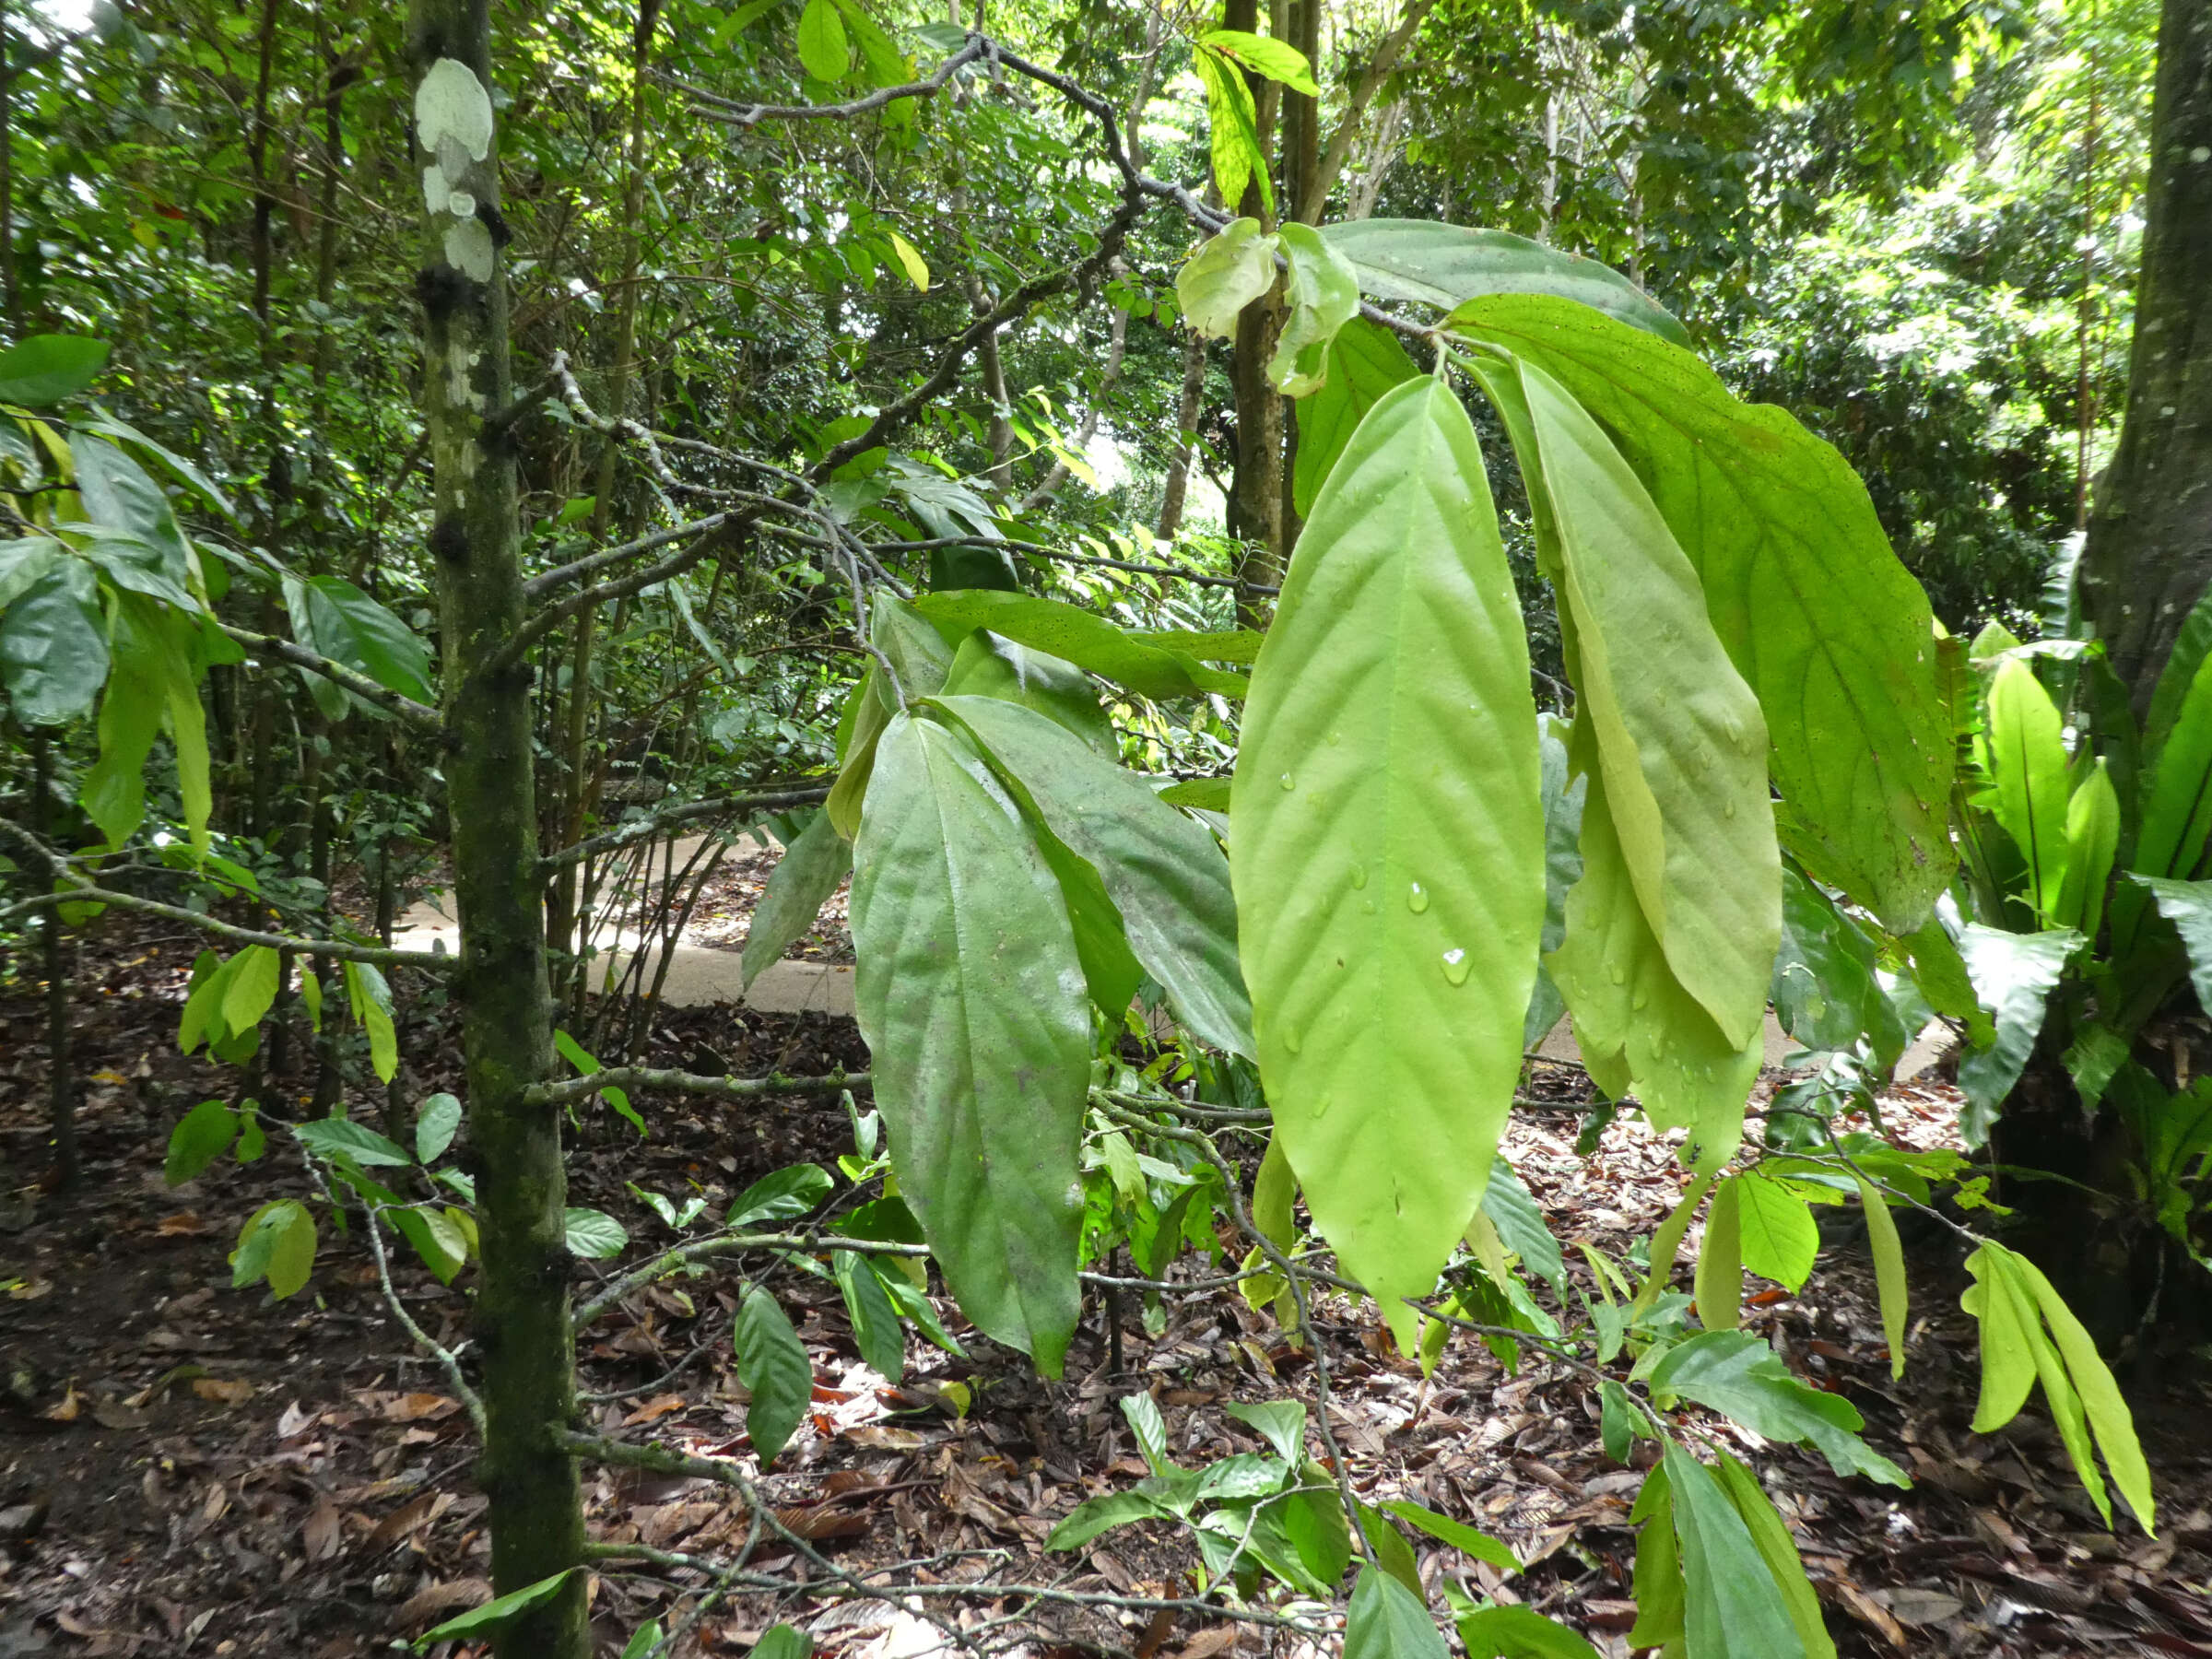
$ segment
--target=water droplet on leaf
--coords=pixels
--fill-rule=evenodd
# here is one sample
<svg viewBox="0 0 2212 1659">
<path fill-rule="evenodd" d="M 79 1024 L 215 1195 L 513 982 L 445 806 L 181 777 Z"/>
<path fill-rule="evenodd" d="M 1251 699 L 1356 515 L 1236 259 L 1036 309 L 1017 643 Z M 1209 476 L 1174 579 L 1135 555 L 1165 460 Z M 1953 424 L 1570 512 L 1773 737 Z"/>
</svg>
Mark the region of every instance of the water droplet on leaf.
<svg viewBox="0 0 2212 1659">
<path fill-rule="evenodd" d="M 1295 787 L 1295 781 L 1293 775 L 1288 771 L 1280 775 L 1280 785 L 1286 791 L 1292 791 Z"/>
<path fill-rule="evenodd" d="M 1353 888 L 1365 888 L 1369 878 L 1367 868 L 1363 864 L 1357 864 L 1351 868 L 1350 880 Z"/>
<path fill-rule="evenodd" d="M 1443 973 L 1448 982 L 1454 986 L 1463 985 L 1468 978 L 1471 966 L 1463 948 L 1455 947 L 1444 952 L 1442 956 Z"/>
<path fill-rule="evenodd" d="M 1410 884 L 1407 899 L 1408 909 L 1416 913 L 1423 912 L 1429 908 L 1430 900 L 1430 896 L 1420 884 L 1417 881 Z"/>
</svg>

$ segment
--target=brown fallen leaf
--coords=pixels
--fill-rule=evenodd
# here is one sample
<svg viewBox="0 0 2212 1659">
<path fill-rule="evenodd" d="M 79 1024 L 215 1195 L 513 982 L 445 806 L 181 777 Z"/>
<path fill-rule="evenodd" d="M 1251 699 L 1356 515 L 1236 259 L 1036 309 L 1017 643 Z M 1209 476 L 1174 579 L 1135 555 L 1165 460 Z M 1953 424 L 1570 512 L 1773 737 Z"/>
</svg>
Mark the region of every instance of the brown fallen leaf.
<svg viewBox="0 0 2212 1659">
<path fill-rule="evenodd" d="M 326 1495 L 319 1496 L 303 1526 L 303 1543 L 309 1560 L 318 1562 L 331 1559 L 336 1554 L 342 1541 L 341 1512 Z"/>
<path fill-rule="evenodd" d="M 1211 1659 L 1238 1646 L 1244 1633 L 1241 1628 L 1234 1626 L 1218 1626 L 1196 1632 L 1178 1651 L 1178 1659 Z"/>
<path fill-rule="evenodd" d="M 393 1614 L 394 1628 L 404 1631 L 425 1627 L 488 1601 L 493 1591 L 488 1582 L 474 1577 L 429 1585 L 416 1593 Z"/>
<path fill-rule="evenodd" d="M 424 1420 L 441 1420 L 461 1411 L 460 1402 L 452 1398 L 429 1393 L 409 1393 L 396 1397 L 383 1405 L 382 1415 L 386 1420 L 404 1423 Z"/>
<path fill-rule="evenodd" d="M 384 1517 L 371 1533 L 363 1547 L 371 1555 L 388 1549 L 408 1535 L 428 1523 L 452 1503 L 451 1494 L 438 1491 L 425 1491 Z"/>
<path fill-rule="evenodd" d="M 202 1399 L 224 1405 L 239 1405 L 252 1398 L 255 1391 L 252 1383 L 242 1380 L 230 1380 L 203 1376 L 193 1379 L 191 1384 L 194 1393 Z"/>
<path fill-rule="evenodd" d="M 190 1237 L 204 1234 L 208 1229 L 197 1213 L 186 1211 L 175 1213 L 164 1218 L 158 1223 L 155 1230 L 159 1237 Z"/>
<path fill-rule="evenodd" d="M 864 1535 L 869 1529 L 869 1517 L 865 1513 L 827 1506 L 798 1506 L 774 1511 L 777 1521 L 794 1535 L 811 1541 L 847 1538 Z"/>
<path fill-rule="evenodd" d="M 66 1423 L 76 1421 L 82 1413 L 82 1403 L 72 1380 L 65 1387 L 65 1398 L 40 1413 L 41 1418 L 46 1420 Z"/>
<path fill-rule="evenodd" d="M 627 1427 L 652 1422 L 685 1407 L 687 1402 L 683 1394 L 668 1394 L 658 1396 L 637 1408 L 622 1419 L 622 1426 Z"/>
</svg>

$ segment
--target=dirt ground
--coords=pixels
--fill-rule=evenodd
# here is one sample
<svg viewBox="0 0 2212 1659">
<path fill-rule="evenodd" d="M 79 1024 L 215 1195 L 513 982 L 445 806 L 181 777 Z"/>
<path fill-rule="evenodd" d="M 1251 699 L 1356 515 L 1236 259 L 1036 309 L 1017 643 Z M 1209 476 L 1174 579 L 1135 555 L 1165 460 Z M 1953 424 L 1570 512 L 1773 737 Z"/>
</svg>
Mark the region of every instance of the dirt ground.
<svg viewBox="0 0 2212 1659">
<path fill-rule="evenodd" d="M 88 1183 L 75 1196 L 41 1191 L 45 1061 L 37 986 L 0 984 L 0 1654 L 358 1655 L 383 1650 L 485 1597 L 488 1548 L 464 1416 L 386 1316 L 360 1240 L 325 1233 L 310 1291 L 285 1302 L 230 1287 L 226 1257 L 242 1219 L 268 1195 L 309 1191 L 291 1138 L 272 1133 L 267 1158 L 171 1190 L 160 1174 L 168 1129 L 190 1105 L 237 1088 L 236 1075 L 175 1053 L 175 1015 L 194 941 L 118 924 L 86 945 L 76 1026 Z M 1934 1241 L 1917 1247 L 1910 1370 L 1891 1382 L 1865 1256 L 1839 1234 L 1802 1296 L 1756 1294 L 1747 1318 L 1800 1375 L 1854 1402 L 1872 1444 L 1915 1475 L 1907 1493 L 1835 1477 L 1819 1459 L 1725 1429 L 1782 1501 L 1845 1655 L 2212 1654 L 2212 1446 L 2202 1364 L 2173 1368 L 2134 1401 L 2160 1497 L 2160 1536 L 2100 1528 L 2037 1406 L 1997 1436 L 1968 1432 L 1978 1371 L 1956 1253 Z M 901 1388 L 864 1369 L 834 1286 L 794 1273 L 774 1281 L 816 1364 L 815 1411 L 762 1486 L 788 1524 L 847 1566 L 928 1559 L 931 1572 L 1158 1594 L 1182 1585 L 1193 1553 L 1158 1524 L 1106 1534 L 1077 1556 L 1045 1554 L 1044 1535 L 1078 1501 L 1145 1473 L 1115 1400 L 1140 1387 L 1155 1395 L 1186 1464 L 1258 1446 L 1225 1402 L 1311 1396 L 1307 1363 L 1231 1290 L 1172 1297 L 1158 1336 L 1125 1322 L 1125 1377 L 1108 1376 L 1101 1311 L 1088 1306 L 1065 1382 L 1049 1382 L 956 1322 L 965 1361 L 914 1341 Z M 1369 1310 L 1324 1301 L 1338 1436 L 1364 1496 L 1409 1498 L 1505 1538 L 1530 1564 L 1510 1579 L 1444 1551 L 1423 1568 L 1565 1620 L 1610 1654 L 1626 1654 L 1636 1470 L 1607 1462 L 1583 1384 L 1538 1362 L 1511 1373 L 1474 1339 L 1456 1338 L 1431 1381 L 1390 1353 Z M 834 1097 L 736 1107 L 640 1095 L 650 1139 L 608 1117 L 582 1125 L 571 1200 L 618 1215 L 640 1247 L 672 1238 L 628 1186 L 725 1200 L 768 1170 L 851 1150 L 850 1121 Z M 583 1378 L 604 1433 L 742 1456 L 744 1396 L 732 1377 L 727 1327 L 745 1273 L 731 1264 L 631 1297 L 584 1344 Z M 1616 1124 L 1590 1160 L 1575 1156 L 1583 1079 L 1549 1067 L 1532 1085 L 1558 1106 L 1518 1114 L 1508 1149 L 1587 1285 L 1572 1240 L 1617 1253 L 1650 1230 L 1682 1185 L 1666 1148 Z M 703 1008 L 665 1012 L 652 1026 L 650 1063 L 671 1065 L 707 1049 L 738 1074 L 865 1066 L 865 1051 L 849 1019 Z M 588 1486 L 594 1535 L 708 1555 L 743 1539 L 747 1523 L 721 1488 L 683 1479 L 595 1473 Z M 739 1653 L 779 1618 L 808 1623 L 832 1659 L 915 1659 L 914 1630 L 883 1603 L 818 1603 L 801 1594 L 724 1603 L 700 1627 L 698 1653 Z M 1208 1659 L 1258 1635 L 1088 1614 L 1051 1620 L 1029 1651 Z M 594 1613 L 608 1652 L 700 1581 L 688 1569 L 620 1569 L 594 1579 Z M 1900 1090 L 1885 1112 L 1892 1131 L 1924 1146 L 1947 1136 L 1956 1098 L 1936 1085 Z M 453 1082 L 451 1029 L 429 1014 L 408 1027 L 409 1098 Z M 406 1305 L 433 1334 L 461 1331 L 468 1299 L 410 1265 L 398 1276 Z M 938 1384 L 958 1381 L 973 1404 L 956 1417 Z"/>
</svg>

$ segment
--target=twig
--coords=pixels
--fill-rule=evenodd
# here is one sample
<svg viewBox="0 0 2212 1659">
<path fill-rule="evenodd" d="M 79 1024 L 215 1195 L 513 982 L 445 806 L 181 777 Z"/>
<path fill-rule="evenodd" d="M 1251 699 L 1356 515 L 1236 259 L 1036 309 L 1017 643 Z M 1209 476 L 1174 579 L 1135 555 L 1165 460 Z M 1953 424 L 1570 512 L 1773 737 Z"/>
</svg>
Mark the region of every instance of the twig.
<svg viewBox="0 0 2212 1659">
<path fill-rule="evenodd" d="M 418 726 L 433 730 L 442 725 L 442 717 L 436 709 L 392 690 L 369 677 L 289 641 L 226 624 L 218 623 L 223 632 L 246 649 L 323 676 L 354 695 Z"/>
<path fill-rule="evenodd" d="M 619 1066 L 564 1080 L 532 1085 L 524 1096 L 530 1104 L 566 1105 L 593 1097 L 608 1088 L 659 1089 L 725 1099 L 751 1099 L 780 1094 L 831 1092 L 871 1086 L 869 1072 L 837 1072 L 818 1077 L 774 1073 L 754 1079 L 637 1066 Z"/>
<path fill-rule="evenodd" d="M 545 855 L 540 861 L 541 867 L 548 870 L 628 846 L 679 824 L 749 811 L 773 812 L 818 803 L 825 799 L 832 785 L 821 783 L 730 794 L 665 808 L 622 824 L 585 841 Z"/>
</svg>

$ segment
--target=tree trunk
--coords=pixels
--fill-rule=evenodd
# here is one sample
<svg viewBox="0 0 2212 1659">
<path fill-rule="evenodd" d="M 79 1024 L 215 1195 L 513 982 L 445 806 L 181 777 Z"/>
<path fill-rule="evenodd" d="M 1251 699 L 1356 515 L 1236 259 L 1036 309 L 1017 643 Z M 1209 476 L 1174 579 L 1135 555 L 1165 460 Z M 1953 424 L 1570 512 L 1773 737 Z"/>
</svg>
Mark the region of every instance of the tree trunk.
<svg viewBox="0 0 2212 1659">
<path fill-rule="evenodd" d="M 2138 715 L 2147 709 L 2159 673 L 2189 611 L 2212 580 L 2212 10 L 2200 0 L 2165 0 L 2159 36 L 2141 258 L 2126 405 L 2118 449 L 2096 493 L 2081 573 L 2084 603 L 2116 671 L 2132 690 Z"/>
<path fill-rule="evenodd" d="M 1162 505 L 1155 529 L 1156 539 L 1171 542 L 1179 533 L 1185 508 L 1188 482 L 1197 440 L 1196 429 L 1205 383 L 1206 361 L 1206 337 L 1190 329 L 1185 345 L 1182 388 L 1178 410 L 1177 439 L 1165 478 Z"/>
<path fill-rule="evenodd" d="M 415 0 L 418 165 L 431 168 L 423 272 L 428 429 L 436 478 L 431 547 L 439 591 L 452 855 L 463 938 L 456 990 L 462 1006 L 468 1134 L 477 1185 L 482 1267 L 474 1334 L 482 1353 L 487 1432 L 478 1477 L 488 1497 L 494 1587 L 505 1594 L 578 1565 L 584 1538 L 578 1471 L 552 1437 L 567 1427 L 575 1406 L 559 1112 L 526 1098 L 549 1063 L 550 1007 L 536 844 L 529 671 L 486 669 L 524 618 L 515 460 L 508 436 L 480 441 L 485 417 L 512 401 L 497 148 L 493 137 L 488 0 Z M 501 1659 L 589 1659 L 583 1575 L 576 1573 L 557 1594 L 500 1630 L 495 1650 Z"/>
<path fill-rule="evenodd" d="M 1228 514 L 1230 534 L 1242 543 L 1235 573 L 1241 583 L 1278 584 L 1285 554 L 1284 526 L 1283 400 L 1265 376 L 1281 326 L 1281 302 L 1273 289 L 1240 312 L 1232 345 L 1231 382 L 1236 420 L 1236 452 Z M 1268 154 L 1278 100 L 1276 82 L 1248 74 L 1257 114 L 1256 128 L 1262 156 Z M 1257 0 L 1226 0 L 1223 28 L 1256 33 L 1259 20 Z M 1274 229 L 1255 175 L 1238 207 L 1239 213 Z M 1260 625 L 1266 607 L 1240 588 L 1239 618 L 1247 625 Z"/>
</svg>

